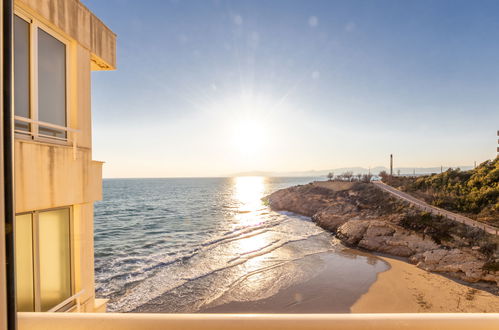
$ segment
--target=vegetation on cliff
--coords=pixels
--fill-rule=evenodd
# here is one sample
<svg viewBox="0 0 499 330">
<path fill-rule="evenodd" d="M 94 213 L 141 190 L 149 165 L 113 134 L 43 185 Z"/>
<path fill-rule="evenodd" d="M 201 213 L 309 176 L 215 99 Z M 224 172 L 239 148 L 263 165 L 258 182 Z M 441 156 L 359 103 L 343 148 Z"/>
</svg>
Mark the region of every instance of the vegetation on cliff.
<svg viewBox="0 0 499 330">
<path fill-rule="evenodd" d="M 499 156 L 494 160 L 490 160 L 481 164 L 473 170 L 465 171 L 458 169 L 449 169 L 443 173 L 417 177 L 410 177 L 390 176 L 383 173 L 382 177 L 384 182 L 394 187 L 409 193 L 418 198 L 422 199 L 431 204 L 448 210 L 462 213 L 479 221 L 485 222 L 491 225 L 499 226 Z"/>
</svg>

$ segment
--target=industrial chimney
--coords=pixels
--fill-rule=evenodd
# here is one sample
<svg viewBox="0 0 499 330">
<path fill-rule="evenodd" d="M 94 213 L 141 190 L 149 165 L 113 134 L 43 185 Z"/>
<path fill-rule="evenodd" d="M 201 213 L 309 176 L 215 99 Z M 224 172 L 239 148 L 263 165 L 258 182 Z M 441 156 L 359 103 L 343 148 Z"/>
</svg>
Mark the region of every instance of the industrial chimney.
<svg viewBox="0 0 499 330">
<path fill-rule="evenodd" d="M 390 175 L 393 176 L 393 154 L 390 154 Z"/>
</svg>

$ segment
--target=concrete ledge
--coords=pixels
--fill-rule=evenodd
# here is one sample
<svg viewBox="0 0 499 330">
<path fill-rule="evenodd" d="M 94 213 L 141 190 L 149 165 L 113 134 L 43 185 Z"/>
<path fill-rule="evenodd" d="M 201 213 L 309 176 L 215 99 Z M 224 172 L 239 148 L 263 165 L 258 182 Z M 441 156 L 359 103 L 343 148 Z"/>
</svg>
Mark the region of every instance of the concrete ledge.
<svg viewBox="0 0 499 330">
<path fill-rule="evenodd" d="M 75 40 L 81 45 L 92 53 L 92 69 L 99 70 L 111 70 L 116 68 L 116 35 L 89 10 L 78 0 L 15 0 L 15 4 L 26 11 L 36 16 L 45 24 L 54 26 L 66 35 Z"/>
<path fill-rule="evenodd" d="M 109 299 L 95 299 L 94 302 L 94 312 L 97 313 L 105 313 L 106 311 L 107 305 L 107 301 L 108 303 Z"/>
<path fill-rule="evenodd" d="M 290 329 L 340 329 L 344 330 L 357 329 L 379 329 L 408 330 L 412 329 L 437 330 L 465 330 L 474 329 L 495 330 L 499 328 L 499 314 L 371 314 L 137 314 L 129 313 L 125 314 L 113 313 L 19 313 L 19 330 L 29 329 L 34 330 L 44 329 L 57 330 L 79 330 L 90 329 L 94 330 L 115 329 L 145 329 L 149 330 L 172 329 L 187 329 L 220 330 L 236 329 L 240 330 L 255 329 L 279 330 Z"/>
</svg>

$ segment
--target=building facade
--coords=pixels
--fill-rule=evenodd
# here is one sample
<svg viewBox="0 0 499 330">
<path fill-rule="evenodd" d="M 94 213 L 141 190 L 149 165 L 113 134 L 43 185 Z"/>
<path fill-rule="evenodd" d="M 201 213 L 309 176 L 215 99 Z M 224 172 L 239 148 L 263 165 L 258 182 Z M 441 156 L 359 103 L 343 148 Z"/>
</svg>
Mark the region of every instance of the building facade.
<svg viewBox="0 0 499 330">
<path fill-rule="evenodd" d="M 91 118 L 91 70 L 112 70 L 116 67 L 115 50 L 116 36 L 78 0 L 14 0 L 14 105 L 15 121 L 14 161 L 15 185 L 15 237 L 17 309 L 22 312 L 71 311 L 93 312 L 105 310 L 105 301 L 95 299 L 93 245 L 93 203 L 102 198 L 102 163 L 92 160 Z"/>
</svg>

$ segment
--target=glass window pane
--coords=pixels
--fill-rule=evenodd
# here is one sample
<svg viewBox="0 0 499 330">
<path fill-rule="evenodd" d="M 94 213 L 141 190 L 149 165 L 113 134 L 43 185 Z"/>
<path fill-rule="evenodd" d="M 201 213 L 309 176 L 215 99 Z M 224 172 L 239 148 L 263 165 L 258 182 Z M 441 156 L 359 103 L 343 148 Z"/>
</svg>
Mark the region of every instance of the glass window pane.
<svg viewBox="0 0 499 330">
<path fill-rule="evenodd" d="M 39 120 L 48 123 L 66 126 L 66 46 L 61 42 L 44 31 L 38 28 L 38 112 Z M 56 137 L 66 137 L 66 133 L 60 130 L 43 127 L 39 127 L 40 134 Z"/>
<path fill-rule="evenodd" d="M 29 23 L 17 16 L 14 16 L 14 96 L 14 103 L 15 115 L 29 118 L 30 93 L 29 82 Z M 14 129 L 28 131 L 29 129 L 29 124 L 21 121 L 16 121 Z"/>
<path fill-rule="evenodd" d="M 70 229 L 69 222 L 70 218 L 69 209 L 63 209 L 39 213 L 39 253 L 40 275 L 40 289 L 41 311 L 46 311 L 60 303 L 64 300 L 71 296 L 70 253 Z"/>
<path fill-rule="evenodd" d="M 16 280 L 17 307 L 18 311 L 25 312 L 34 311 L 34 297 L 33 264 L 33 248 L 32 225 L 32 214 L 25 214 L 23 215 L 16 216 L 15 230 L 15 234 Z"/>
</svg>

